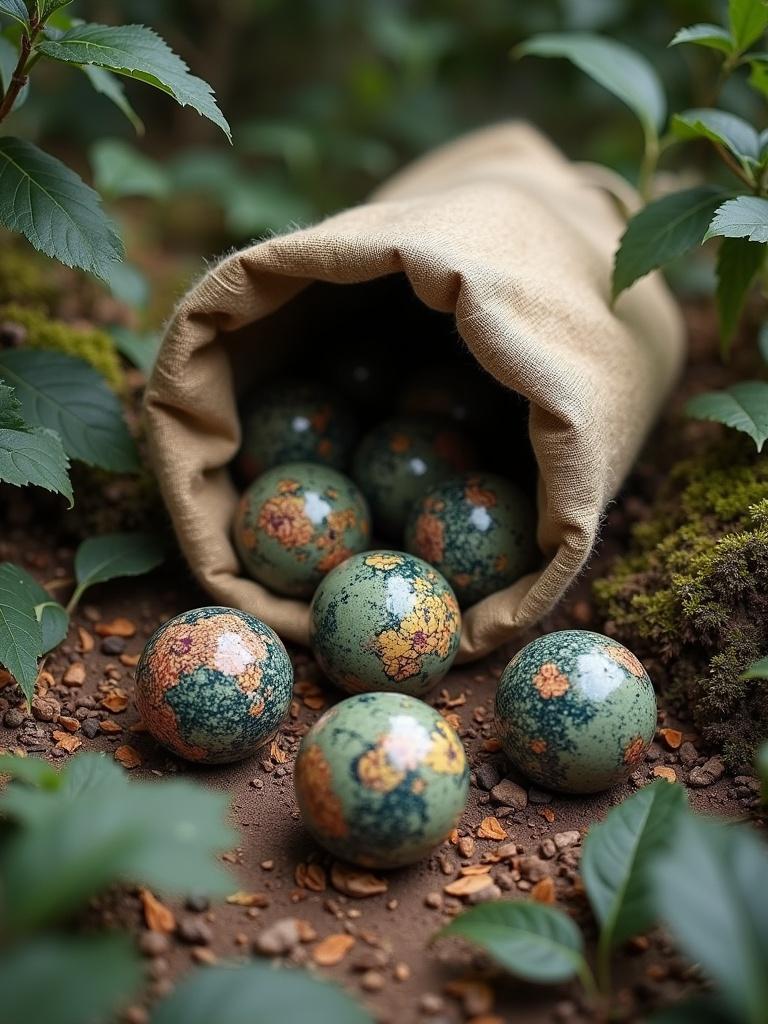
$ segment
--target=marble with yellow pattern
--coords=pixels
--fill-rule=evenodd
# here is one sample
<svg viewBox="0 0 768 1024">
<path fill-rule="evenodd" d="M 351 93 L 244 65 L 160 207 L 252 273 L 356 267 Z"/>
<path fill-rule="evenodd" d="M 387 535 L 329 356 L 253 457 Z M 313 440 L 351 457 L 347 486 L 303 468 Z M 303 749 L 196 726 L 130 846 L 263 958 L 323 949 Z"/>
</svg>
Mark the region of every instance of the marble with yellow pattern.
<svg viewBox="0 0 768 1024">
<path fill-rule="evenodd" d="M 347 692 L 386 691 L 422 696 L 447 673 L 454 659 L 460 639 L 461 619 L 458 604 L 452 589 L 439 572 L 422 560 L 402 552 L 379 550 L 355 554 L 329 573 L 318 586 L 311 605 L 310 624 L 312 650 L 325 674 Z"/>
<path fill-rule="evenodd" d="M 325 713 L 303 738 L 297 757 L 294 778 L 297 800 L 305 825 L 316 840 L 335 856 L 369 868 L 391 868 L 413 863 L 425 856 L 456 827 L 466 804 L 469 779 L 467 760 L 459 737 L 443 718 L 429 706 L 412 697 L 390 693 L 367 693 L 348 698 Z"/>
</svg>

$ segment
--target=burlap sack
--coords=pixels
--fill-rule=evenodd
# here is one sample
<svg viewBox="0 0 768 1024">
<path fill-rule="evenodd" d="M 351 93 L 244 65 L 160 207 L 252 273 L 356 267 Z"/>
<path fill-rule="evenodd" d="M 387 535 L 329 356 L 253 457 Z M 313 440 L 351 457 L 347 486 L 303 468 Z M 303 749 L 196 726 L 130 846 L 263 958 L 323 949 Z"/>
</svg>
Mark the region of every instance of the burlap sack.
<svg viewBox="0 0 768 1024">
<path fill-rule="evenodd" d="M 197 579 L 216 602 L 245 609 L 265 620 L 287 641 L 308 642 L 308 605 L 274 595 L 242 575 L 229 535 L 237 494 L 227 468 L 240 443 L 235 385 L 271 373 L 291 357 L 292 319 L 274 311 L 299 309 L 315 280 L 349 285 L 404 272 L 417 297 L 430 308 L 455 314 L 457 329 L 476 360 L 503 384 L 530 399 L 530 435 L 538 464 L 538 538 L 546 566 L 465 611 L 460 656 L 465 661 L 490 651 L 549 610 L 579 573 L 595 542 L 603 510 L 620 485 L 676 376 L 684 348 L 679 314 L 659 277 L 646 277 L 620 299 L 614 313 L 609 304 L 611 262 L 624 223 L 616 202 L 605 190 L 606 174 L 572 165 L 529 126 L 510 124 L 479 131 L 422 159 L 392 179 L 367 203 L 332 217 L 315 226 L 261 242 L 224 258 L 182 299 L 169 326 L 145 398 L 152 457 L 180 545 Z"/>
</svg>

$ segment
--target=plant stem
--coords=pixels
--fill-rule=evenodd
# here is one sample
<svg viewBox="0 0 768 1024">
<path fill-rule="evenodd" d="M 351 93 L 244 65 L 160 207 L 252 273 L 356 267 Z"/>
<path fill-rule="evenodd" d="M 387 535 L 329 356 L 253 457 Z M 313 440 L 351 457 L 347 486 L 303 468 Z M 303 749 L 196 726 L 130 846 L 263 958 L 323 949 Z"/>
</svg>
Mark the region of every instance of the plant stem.
<svg viewBox="0 0 768 1024">
<path fill-rule="evenodd" d="M 718 143 L 714 143 L 715 148 L 719 156 L 728 167 L 745 185 L 751 189 L 755 189 L 756 183 L 753 176 L 745 172 L 745 171 L 724 147 Z"/>
<path fill-rule="evenodd" d="M 30 55 L 35 41 L 42 27 L 36 4 L 35 10 L 30 19 L 29 31 L 23 31 L 20 42 L 20 48 L 19 57 L 10 82 L 0 104 L 0 123 L 4 120 L 12 111 L 19 94 L 28 81 L 28 71 L 35 58 L 30 61 Z"/>
<path fill-rule="evenodd" d="M 642 200 L 646 204 L 652 199 L 653 181 L 660 153 L 659 139 L 654 129 L 645 128 L 645 141 L 643 157 L 639 173 L 638 186 Z"/>
<path fill-rule="evenodd" d="M 64 610 L 71 616 L 79 601 L 85 589 L 82 585 L 78 585 L 73 592 Z"/>
<path fill-rule="evenodd" d="M 596 975 L 597 987 L 604 996 L 608 996 L 611 989 L 611 948 L 608 939 L 608 933 L 606 929 L 601 929 L 596 956 Z"/>
</svg>

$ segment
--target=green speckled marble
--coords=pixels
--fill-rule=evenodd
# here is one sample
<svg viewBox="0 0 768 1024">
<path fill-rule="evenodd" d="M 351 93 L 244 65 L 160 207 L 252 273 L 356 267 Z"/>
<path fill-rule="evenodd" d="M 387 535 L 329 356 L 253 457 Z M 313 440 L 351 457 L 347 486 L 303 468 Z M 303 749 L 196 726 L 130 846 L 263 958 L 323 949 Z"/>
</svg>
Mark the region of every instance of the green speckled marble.
<svg viewBox="0 0 768 1024">
<path fill-rule="evenodd" d="M 473 449 L 463 434 L 448 421 L 429 417 L 398 417 L 380 424 L 365 436 L 355 452 L 353 463 L 353 475 L 370 504 L 375 528 L 387 537 L 397 538 L 401 535 L 413 503 L 428 489 L 447 477 L 470 468 L 473 461 Z"/>
<path fill-rule="evenodd" d="M 496 699 L 496 717 L 499 736 L 507 756 L 521 770 L 542 787 L 569 793 L 593 793 L 622 782 L 642 759 L 653 738 L 657 719 L 654 688 L 641 663 L 626 647 L 601 634 L 577 629 L 550 633 L 529 643 L 509 662 L 500 679 Z"/>
<path fill-rule="evenodd" d="M 300 381 L 278 381 L 266 386 L 250 400 L 243 424 L 243 441 L 237 460 L 237 471 L 246 484 L 271 467 L 287 462 L 306 461 L 324 464 L 343 469 L 347 465 L 356 437 L 355 420 L 330 391 L 320 384 Z"/>
<path fill-rule="evenodd" d="M 445 481 L 427 492 L 413 507 L 405 532 L 405 548 L 434 565 L 451 584 L 461 605 L 469 605 L 511 584 L 532 567 L 535 557 L 535 523 L 532 503 L 520 488 L 501 477 L 489 474 L 468 474 Z"/>
<path fill-rule="evenodd" d="M 315 839 L 335 856 L 366 867 L 391 868 L 413 863 L 425 856 L 455 828 L 463 812 L 468 794 L 468 768 L 464 749 L 456 733 L 435 710 L 417 699 L 400 694 L 372 693 L 348 698 L 324 714 L 302 740 L 294 772 L 297 801 L 305 824 Z"/>
<path fill-rule="evenodd" d="M 387 690 L 421 697 L 449 670 L 459 646 L 461 624 L 458 603 L 449 585 L 437 571 L 422 560 L 404 553 L 383 550 L 366 552 L 353 556 L 326 576 L 318 587 L 311 605 L 310 622 L 312 649 L 325 674 L 340 687 L 350 692 Z"/>
<path fill-rule="evenodd" d="M 143 721 L 154 738 L 180 756 L 191 761 L 214 764 L 234 761 L 250 756 L 273 737 L 287 713 L 292 696 L 293 670 L 288 654 L 276 633 L 266 624 L 243 611 L 213 605 L 182 613 L 162 624 L 147 642 L 136 671 L 136 702 Z"/>
<path fill-rule="evenodd" d="M 289 463 L 269 470 L 255 481 L 242 496 L 234 519 L 234 539 L 244 568 L 251 577 L 281 594 L 299 597 L 310 597 L 325 574 L 353 554 L 367 548 L 370 537 L 370 524 L 367 504 L 358 488 L 346 476 L 329 467 L 307 463 Z"/>
</svg>

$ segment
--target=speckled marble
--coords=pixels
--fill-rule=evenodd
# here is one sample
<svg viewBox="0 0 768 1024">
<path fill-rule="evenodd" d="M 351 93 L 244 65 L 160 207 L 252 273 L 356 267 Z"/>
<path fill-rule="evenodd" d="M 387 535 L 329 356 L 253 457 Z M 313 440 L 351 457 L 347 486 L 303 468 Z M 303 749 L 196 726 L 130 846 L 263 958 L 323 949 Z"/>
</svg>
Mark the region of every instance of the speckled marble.
<svg viewBox="0 0 768 1024">
<path fill-rule="evenodd" d="M 467 438 L 449 421 L 431 417 L 398 417 L 381 423 L 365 436 L 356 450 L 353 461 L 353 476 L 368 500 L 371 508 L 375 529 L 388 538 L 400 538 L 413 503 L 428 489 L 447 477 L 470 468 L 474 460 L 474 452 Z"/>
<path fill-rule="evenodd" d="M 253 483 L 242 496 L 234 519 L 234 540 L 245 570 L 253 578 L 281 594 L 309 598 L 324 575 L 352 555 L 368 547 L 370 538 L 370 522 L 367 504 L 361 492 L 349 478 L 329 467 L 307 463 L 291 463 L 270 469 Z"/>
<path fill-rule="evenodd" d="M 354 418 L 333 392 L 322 384 L 297 380 L 281 380 L 266 385 L 249 401 L 243 424 L 243 442 L 235 464 L 242 482 L 250 482 L 270 467 L 289 462 L 304 461 L 325 464 L 342 469 L 346 468 L 357 436 Z"/>
<path fill-rule="evenodd" d="M 509 663 L 501 676 L 496 697 L 496 718 L 499 737 L 509 759 L 540 786 L 562 792 L 586 794 L 603 790 L 624 780 L 642 760 L 654 736 L 657 718 L 656 701 L 653 686 L 641 663 L 625 646 L 601 634 L 578 629 L 550 633 L 529 643 Z"/>
<path fill-rule="evenodd" d="M 518 486 L 500 476 L 489 474 L 469 474 L 447 480 L 428 491 L 413 507 L 405 531 L 405 548 L 433 565 L 447 578 L 462 606 L 469 605 L 512 583 L 533 567 L 535 560 L 535 522 L 532 502 Z"/>
<path fill-rule="evenodd" d="M 140 715 L 152 736 L 176 754 L 191 761 L 214 764 L 234 761 L 250 756 L 274 736 L 287 713 L 292 696 L 293 671 L 290 659 L 279 637 L 269 626 L 245 612 L 216 605 L 188 611 L 172 618 L 157 629 L 145 646 L 136 670 L 136 702 Z"/>
<path fill-rule="evenodd" d="M 372 693 L 348 698 L 325 713 L 303 738 L 296 761 L 294 777 L 297 800 L 305 825 L 316 840 L 335 856 L 366 867 L 391 868 L 413 863 L 429 854 L 457 826 L 467 800 L 469 777 L 466 755 L 458 736 L 440 715 L 423 702 L 401 694 Z"/>
<path fill-rule="evenodd" d="M 318 587 L 311 606 L 310 621 L 312 649 L 325 674 L 341 688 L 351 692 L 386 690 L 420 696 L 445 675 L 452 663 L 459 645 L 461 624 L 458 604 L 451 588 L 436 570 L 420 559 L 404 553 L 382 550 L 356 554 L 327 575 Z"/>
</svg>

